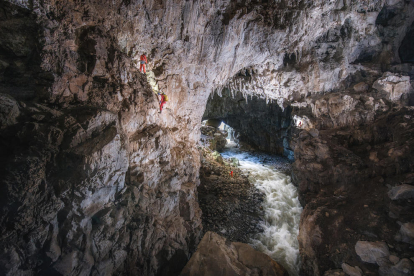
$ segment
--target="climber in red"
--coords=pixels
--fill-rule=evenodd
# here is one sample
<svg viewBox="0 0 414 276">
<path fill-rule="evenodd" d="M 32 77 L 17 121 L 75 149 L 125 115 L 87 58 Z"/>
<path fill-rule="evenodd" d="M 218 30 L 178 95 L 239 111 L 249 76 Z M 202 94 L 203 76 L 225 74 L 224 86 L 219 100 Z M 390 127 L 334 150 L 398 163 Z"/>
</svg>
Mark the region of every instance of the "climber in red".
<svg viewBox="0 0 414 276">
<path fill-rule="evenodd" d="M 164 93 L 159 94 L 161 95 L 161 99 L 159 103 L 160 105 L 160 112 L 158 113 L 162 113 L 163 106 L 168 100 L 168 96 Z"/>
<path fill-rule="evenodd" d="M 231 171 L 230 174 L 231 177 L 233 177 L 233 171 Z"/>
<path fill-rule="evenodd" d="M 140 72 L 142 73 L 146 73 L 146 68 L 147 58 L 145 53 L 141 55 L 140 58 Z"/>
</svg>

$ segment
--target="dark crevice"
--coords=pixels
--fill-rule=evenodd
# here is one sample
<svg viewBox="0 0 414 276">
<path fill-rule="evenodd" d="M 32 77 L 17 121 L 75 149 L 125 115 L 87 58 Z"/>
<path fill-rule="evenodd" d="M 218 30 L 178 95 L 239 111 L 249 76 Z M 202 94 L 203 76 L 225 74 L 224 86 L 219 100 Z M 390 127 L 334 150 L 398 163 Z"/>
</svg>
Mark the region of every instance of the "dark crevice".
<svg viewBox="0 0 414 276">
<path fill-rule="evenodd" d="M 407 33 L 403 40 L 399 49 L 399 55 L 402 63 L 414 63 L 414 23 L 413 23 Z"/>
</svg>

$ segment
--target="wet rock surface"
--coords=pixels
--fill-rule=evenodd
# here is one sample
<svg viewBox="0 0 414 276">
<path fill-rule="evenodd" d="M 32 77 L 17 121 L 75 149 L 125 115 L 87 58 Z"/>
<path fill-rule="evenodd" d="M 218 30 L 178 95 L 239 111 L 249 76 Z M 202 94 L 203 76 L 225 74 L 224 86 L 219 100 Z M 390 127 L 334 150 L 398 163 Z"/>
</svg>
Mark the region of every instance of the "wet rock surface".
<svg viewBox="0 0 414 276">
<path fill-rule="evenodd" d="M 255 188 L 249 181 L 247 176 L 243 174 L 231 160 L 224 160 L 221 156 L 215 155 L 207 149 L 203 148 L 201 150 L 202 158 L 200 172 L 200 185 L 197 189 L 199 202 L 202 213 L 203 230 L 216 232 L 230 240 L 246 243 L 256 234 L 263 230 L 260 225 L 264 215 L 261 205 L 264 195 Z M 231 171 L 233 171 L 233 176 L 230 175 Z"/>
<path fill-rule="evenodd" d="M 288 274 L 284 268 L 268 256 L 260 252 L 255 250 L 249 245 L 238 242 L 231 242 L 227 239 L 213 232 L 207 232 L 204 236 L 199 245 L 197 250 L 181 273 L 181 276 L 216 275 L 243 275 L 248 276 L 252 275 L 275 276 L 287 276 Z"/>
<path fill-rule="evenodd" d="M 200 127 L 201 135 L 201 143 L 202 141 L 204 147 L 208 147 L 210 150 L 215 151 L 221 152 L 225 147 L 227 143 L 227 139 L 226 139 L 228 135 L 227 131 L 221 130 L 216 127 L 210 126 L 202 126 Z"/>
</svg>

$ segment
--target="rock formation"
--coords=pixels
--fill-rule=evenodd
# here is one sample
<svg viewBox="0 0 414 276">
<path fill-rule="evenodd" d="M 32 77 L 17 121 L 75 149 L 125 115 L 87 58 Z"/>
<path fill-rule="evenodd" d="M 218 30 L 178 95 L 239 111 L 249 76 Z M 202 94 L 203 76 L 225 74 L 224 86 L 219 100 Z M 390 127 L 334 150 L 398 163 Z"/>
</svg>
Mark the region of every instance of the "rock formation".
<svg viewBox="0 0 414 276">
<path fill-rule="evenodd" d="M 224 131 L 212 126 L 203 126 L 200 128 L 201 134 L 201 141 L 204 145 L 206 147 L 213 151 L 217 151 L 221 152 L 225 147 L 227 143 L 227 139 L 226 139 L 228 135 L 227 131 Z"/>
<path fill-rule="evenodd" d="M 218 152 L 212 152 L 205 148 L 201 148 L 200 186 L 197 188 L 200 207 L 202 211 L 202 216 L 203 228 L 205 232 L 210 231 L 218 232 L 229 240 L 248 243 L 254 235 L 263 231 L 260 224 L 264 219 L 263 209 L 261 206 L 264 196 L 248 179 L 248 178 L 237 166 L 238 160 L 225 160 L 219 155 L 214 154 Z"/>
<path fill-rule="evenodd" d="M 232 121 L 247 141 L 262 150 L 280 153 L 296 158 L 292 175 L 299 188 L 301 200 L 306 205 L 302 216 L 300 240 L 303 272 L 310 275 L 351 273 L 402 275 L 412 272 L 412 202 L 410 190 L 413 185 L 412 142 L 413 40 L 414 2 L 402 0 L 365 0 L 308 1 L 300 0 L 258 1 L 87 0 L 83 1 L 23 0 L 0 0 L 0 223 L 0 271 L 7 275 L 55 274 L 60 275 L 176 275 L 186 263 L 201 238 L 201 213 L 197 200 L 200 160 L 197 144 L 200 137 L 200 125 L 211 92 L 221 95 L 230 111 L 207 117 Z M 386 242 L 390 256 L 375 263 L 364 262 L 354 249 L 358 242 Z M 148 54 L 151 79 L 170 99 L 162 115 L 158 113 L 157 99 L 145 76 L 138 72 L 138 58 L 143 51 Z M 213 94 L 211 111 L 222 105 Z M 251 129 L 254 121 L 258 121 L 256 138 Z"/>
<path fill-rule="evenodd" d="M 403 107 L 405 100 L 401 97 L 393 103 L 391 95 L 396 92 L 402 81 L 390 82 L 386 91 L 381 91 L 378 84 L 384 77 L 374 82 L 371 88 L 363 96 L 352 94 L 341 93 L 342 101 L 336 100 L 339 95 L 331 94 L 315 101 L 309 114 L 309 118 L 317 118 L 309 123 L 320 130 L 309 129 L 300 132 L 295 141 L 295 159 L 293 174 L 298 185 L 302 202 L 306 206 L 302 215 L 299 239 L 304 270 L 311 275 L 321 274 L 333 266 L 340 268 L 343 263 L 359 267 L 365 275 L 379 273 L 383 275 L 409 275 L 410 271 L 399 274 L 387 274 L 392 264 L 389 260 L 379 262 L 377 252 L 381 258 L 390 256 L 389 250 L 401 258 L 411 258 L 414 253 L 410 247 L 407 238 L 398 238 L 399 223 L 410 222 L 414 206 L 409 199 L 412 182 L 413 161 L 411 157 L 413 147 L 411 138 L 413 109 L 409 107 Z M 381 244 L 381 250 L 373 249 L 361 250 L 363 244 Z M 368 265 L 366 263 L 375 263 L 380 269 Z M 367 253 L 375 251 L 374 255 Z"/>
<path fill-rule="evenodd" d="M 1 40 L 2 79 L 0 117 L 1 126 L 0 145 L 1 205 L 0 270 L 7 275 L 39 274 L 74 275 L 155 275 L 179 274 L 201 237 L 201 213 L 197 202 L 196 187 L 198 183 L 199 157 L 197 149 L 191 146 L 191 125 L 178 114 L 167 112 L 160 116 L 157 112 L 157 100 L 144 75 L 139 74 L 133 61 L 120 47 L 114 36 L 97 18 L 91 19 L 87 6 L 79 4 L 80 12 L 75 12 L 74 2 L 64 3 L 61 8 L 45 2 L 43 6 L 24 8 L 1 1 L 1 33 L 7 33 Z"/>
<path fill-rule="evenodd" d="M 229 242 L 224 238 L 213 232 L 207 232 L 200 243 L 197 251 L 192 257 L 180 275 L 182 276 L 211 275 L 221 275 L 225 276 L 230 275 L 243 275 L 283 276 L 288 275 L 284 268 L 279 265 L 268 256 L 255 250 L 251 246 L 238 242 Z"/>
</svg>

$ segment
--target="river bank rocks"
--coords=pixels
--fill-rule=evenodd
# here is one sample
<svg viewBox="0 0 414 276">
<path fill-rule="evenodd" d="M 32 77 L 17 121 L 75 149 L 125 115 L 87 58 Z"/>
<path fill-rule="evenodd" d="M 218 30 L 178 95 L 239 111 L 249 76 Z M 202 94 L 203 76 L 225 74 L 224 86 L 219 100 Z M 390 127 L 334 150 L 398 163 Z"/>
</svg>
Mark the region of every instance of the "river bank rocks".
<svg viewBox="0 0 414 276">
<path fill-rule="evenodd" d="M 272 276 L 289 276 L 284 268 L 265 254 L 255 250 L 249 245 L 238 242 L 232 242 L 214 232 L 207 232 L 204 236 L 199 245 L 197 250 L 179 276 L 219 275 L 224 276 L 236 275 L 251 276 L 255 275 Z"/>
<path fill-rule="evenodd" d="M 204 146 L 209 148 L 210 150 L 215 151 L 221 152 L 223 150 L 227 143 L 227 135 L 228 135 L 227 131 L 219 129 L 218 127 L 210 126 L 201 126 L 200 129 L 201 135 L 200 140 L 203 145 Z"/>
<path fill-rule="evenodd" d="M 261 205 L 263 198 L 263 194 L 256 189 L 253 184 L 249 183 L 248 177 L 229 160 L 225 160 L 218 158 L 209 150 L 205 148 L 200 148 L 202 155 L 200 173 L 200 185 L 197 190 L 200 207 L 202 211 L 203 230 L 216 232 L 225 237 L 231 241 L 237 241 L 247 243 L 251 237 L 263 230 L 260 225 L 264 214 Z M 233 171 L 233 176 L 229 175 Z"/>
</svg>

